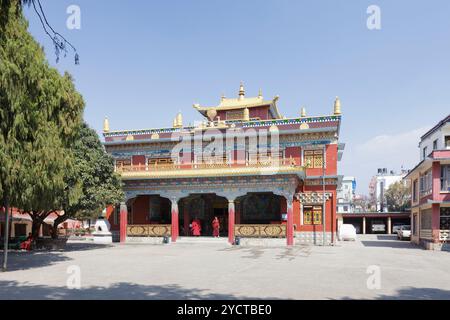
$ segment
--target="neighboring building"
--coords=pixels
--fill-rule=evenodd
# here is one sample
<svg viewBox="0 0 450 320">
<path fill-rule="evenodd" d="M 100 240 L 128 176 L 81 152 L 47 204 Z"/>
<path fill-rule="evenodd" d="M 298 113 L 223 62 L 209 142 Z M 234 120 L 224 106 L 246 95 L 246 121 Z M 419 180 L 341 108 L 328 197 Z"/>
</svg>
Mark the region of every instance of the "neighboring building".
<svg viewBox="0 0 450 320">
<path fill-rule="evenodd" d="M 393 171 L 388 172 L 387 168 L 379 168 L 377 175 L 373 176 L 369 184 L 369 196 L 371 204 L 376 212 L 389 212 L 386 200 L 385 194 L 389 187 L 394 183 L 402 181 L 408 171 L 402 170 L 400 174 L 398 174 Z"/>
<path fill-rule="evenodd" d="M 30 216 L 26 213 L 22 213 L 18 210 L 13 208 L 10 212 L 10 223 L 9 236 L 12 238 L 26 236 L 32 231 L 32 220 Z M 51 234 L 50 230 L 53 225 L 54 221 L 58 216 L 56 213 L 51 213 L 44 221 L 39 230 L 39 237 L 49 237 Z M 69 229 L 74 229 L 81 226 L 81 223 L 76 220 L 69 219 L 62 223 L 58 226 L 59 232 L 64 232 Z M 0 212 L 3 212 L 0 216 L 0 238 L 2 238 L 5 232 L 4 225 L 5 221 L 4 208 L 0 208 Z"/>
<path fill-rule="evenodd" d="M 237 98 L 221 98 L 219 106 L 211 107 L 194 106 L 204 120 L 196 126 L 183 126 L 181 113 L 174 119 L 172 127 L 146 130 L 109 131 L 109 122 L 105 118 L 104 133 L 106 150 L 114 157 L 116 170 L 122 177 L 127 201 L 118 208 L 108 208 L 107 213 L 113 232 L 119 233 L 121 242 L 138 241 L 151 242 L 158 236 L 171 236 L 172 242 L 176 242 L 179 236 L 190 236 L 190 225 L 194 219 L 200 220 L 203 235 L 212 236 L 211 222 L 216 215 L 221 223 L 221 235 L 226 236 L 231 244 L 237 238 L 263 237 L 285 238 L 288 245 L 298 242 L 321 242 L 325 232 L 327 243 L 334 242 L 336 234 L 336 190 L 338 182 L 337 163 L 341 156 L 344 145 L 338 143 L 341 120 L 341 108 L 339 99 L 335 100 L 334 111 L 331 115 L 309 117 L 303 108 L 300 117 L 286 118 L 281 115 L 278 108 L 278 97 L 266 101 L 260 93 L 257 97 L 247 98 L 242 84 Z"/>
<path fill-rule="evenodd" d="M 337 213 L 351 213 L 355 212 L 354 201 L 355 194 L 356 188 L 356 179 L 353 177 L 344 176 L 337 190 Z"/>
<path fill-rule="evenodd" d="M 419 146 L 421 150 L 421 161 L 405 178 L 411 180 L 412 217 L 411 221 L 412 231 L 412 240 L 414 243 L 421 244 L 429 249 L 441 249 L 443 241 L 449 238 L 450 228 L 450 119 L 449 115 L 428 132 L 422 136 Z"/>
<path fill-rule="evenodd" d="M 392 234 L 394 226 L 405 225 L 409 225 L 411 218 L 411 212 L 390 212 L 386 213 L 368 212 L 359 212 L 357 213 L 338 213 L 338 218 L 339 224 L 351 224 L 355 227 L 357 234 Z"/>
</svg>

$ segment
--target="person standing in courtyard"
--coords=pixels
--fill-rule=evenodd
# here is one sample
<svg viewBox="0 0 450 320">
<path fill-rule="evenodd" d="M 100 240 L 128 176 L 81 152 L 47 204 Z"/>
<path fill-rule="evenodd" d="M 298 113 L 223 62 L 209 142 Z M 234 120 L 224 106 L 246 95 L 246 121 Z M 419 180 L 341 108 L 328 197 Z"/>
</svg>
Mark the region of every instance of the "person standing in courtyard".
<svg viewBox="0 0 450 320">
<path fill-rule="evenodd" d="M 191 229 L 192 235 L 197 237 L 201 235 L 201 223 L 199 219 L 195 218 L 192 222 L 192 226 Z"/>
<path fill-rule="evenodd" d="M 218 238 L 220 234 L 220 224 L 219 220 L 216 215 L 213 220 L 212 223 L 213 233 L 213 237 L 214 237 Z"/>
</svg>

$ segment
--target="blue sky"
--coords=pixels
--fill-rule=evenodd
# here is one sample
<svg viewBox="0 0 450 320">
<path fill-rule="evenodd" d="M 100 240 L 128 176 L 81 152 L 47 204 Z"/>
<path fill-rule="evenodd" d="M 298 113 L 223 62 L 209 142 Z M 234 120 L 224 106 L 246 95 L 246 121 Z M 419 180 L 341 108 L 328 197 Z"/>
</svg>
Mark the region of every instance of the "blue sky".
<svg viewBox="0 0 450 320">
<path fill-rule="evenodd" d="M 379 166 L 399 170 L 402 165 L 410 169 L 419 160 L 418 141 L 421 134 L 450 112 L 450 0 L 418 1 L 405 0 L 387 1 L 344 0 L 296 1 L 236 1 L 200 0 L 194 1 L 94 0 L 41 0 L 50 23 L 78 48 L 81 64 L 75 67 L 71 56 L 56 64 L 51 41 L 46 37 L 31 7 L 24 10 L 30 22 L 30 31 L 45 48 L 50 62 L 60 70 L 72 73 L 78 89 L 86 100 L 85 120 L 100 133 L 104 116 L 109 116 L 111 129 L 136 129 L 171 126 L 173 117 L 181 109 L 185 124 L 201 119 L 191 104 L 216 105 L 222 93 L 229 97 L 237 95 L 240 80 L 244 81 L 247 95 L 256 95 L 260 87 L 265 97 L 280 96 L 279 106 L 284 116 L 291 117 L 299 115 L 301 105 L 305 106 L 309 115 L 331 114 L 335 96 L 340 96 L 344 115 L 340 139 L 347 145 L 340 168 L 340 174 L 357 176 L 358 192 L 366 193 L 369 180 Z M 74 4 L 81 8 L 81 30 L 70 30 L 66 28 L 67 7 Z M 368 5 L 377 4 L 381 10 L 381 30 L 369 30 L 366 26 Z"/>
</svg>

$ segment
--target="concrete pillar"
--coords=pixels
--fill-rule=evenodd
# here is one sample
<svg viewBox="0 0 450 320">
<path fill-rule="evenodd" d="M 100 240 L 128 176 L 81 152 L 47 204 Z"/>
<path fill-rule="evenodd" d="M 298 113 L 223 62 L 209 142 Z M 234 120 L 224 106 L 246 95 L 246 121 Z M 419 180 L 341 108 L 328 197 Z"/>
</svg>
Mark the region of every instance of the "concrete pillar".
<svg viewBox="0 0 450 320">
<path fill-rule="evenodd" d="M 179 230 L 179 217 L 178 200 L 176 199 L 171 199 L 171 238 L 172 242 L 176 242 L 178 236 Z"/>
<path fill-rule="evenodd" d="M 440 240 L 440 205 L 438 204 L 432 204 L 432 238 L 434 243 L 438 243 Z"/>
<path fill-rule="evenodd" d="M 235 204 L 234 200 L 229 200 L 228 209 L 228 239 L 230 244 L 233 244 L 234 242 L 234 237 L 235 217 Z"/>
<path fill-rule="evenodd" d="M 126 241 L 127 232 L 128 216 L 127 207 L 125 203 L 123 201 L 120 205 L 120 243 L 125 243 Z"/>
<path fill-rule="evenodd" d="M 392 232 L 392 228 L 391 217 L 388 217 L 387 220 L 387 234 L 389 234 L 389 236 Z"/>
<path fill-rule="evenodd" d="M 363 217 L 362 233 L 363 234 L 365 235 L 366 233 L 366 217 Z"/>
<path fill-rule="evenodd" d="M 287 199 L 286 204 L 287 202 L 287 244 L 288 246 L 292 246 L 294 243 L 294 226 L 293 207 L 293 203 L 292 199 Z"/>
</svg>

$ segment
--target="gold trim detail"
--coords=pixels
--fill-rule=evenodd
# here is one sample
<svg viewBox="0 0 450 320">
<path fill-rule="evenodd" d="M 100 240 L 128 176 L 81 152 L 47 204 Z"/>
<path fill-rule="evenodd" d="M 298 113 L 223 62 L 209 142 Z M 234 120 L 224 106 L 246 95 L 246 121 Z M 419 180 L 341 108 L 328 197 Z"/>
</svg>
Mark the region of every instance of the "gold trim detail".
<svg viewBox="0 0 450 320">
<path fill-rule="evenodd" d="M 160 224 L 161 225 L 156 224 L 152 225 L 148 224 L 150 225 L 128 225 L 127 228 L 127 236 L 134 237 L 156 237 L 171 236 L 171 225 L 169 224 L 164 224 L 166 225 Z"/>
<path fill-rule="evenodd" d="M 286 237 L 286 225 L 280 224 L 239 224 L 235 226 L 235 236 L 245 237 L 252 238 L 282 238 Z"/>
</svg>

